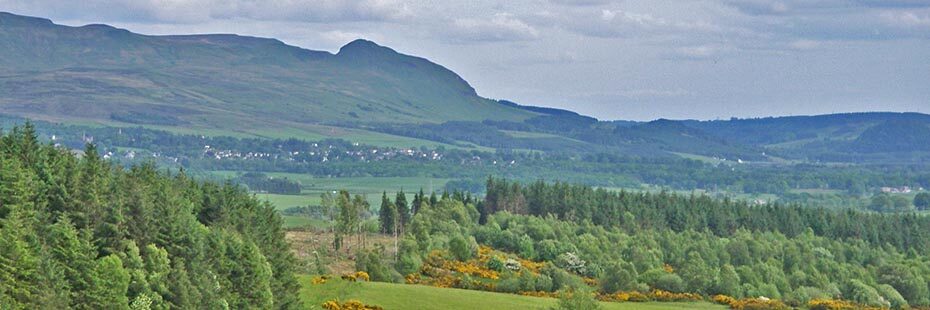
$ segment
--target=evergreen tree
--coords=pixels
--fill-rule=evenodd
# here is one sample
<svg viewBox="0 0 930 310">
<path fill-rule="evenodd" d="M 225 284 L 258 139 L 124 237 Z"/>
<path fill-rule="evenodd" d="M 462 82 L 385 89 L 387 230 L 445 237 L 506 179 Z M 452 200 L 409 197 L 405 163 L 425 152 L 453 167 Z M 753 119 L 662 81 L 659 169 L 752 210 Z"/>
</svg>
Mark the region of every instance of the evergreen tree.
<svg viewBox="0 0 930 310">
<path fill-rule="evenodd" d="M 18 210 L 14 210 L 8 219 L 0 220 L 0 306 L 16 309 L 24 309 L 33 307 L 34 297 L 38 290 L 40 276 L 38 268 L 40 263 L 35 248 L 31 247 L 25 234 L 30 231 Z"/>
<path fill-rule="evenodd" d="M 913 203 L 915 207 L 919 210 L 926 210 L 930 209 L 930 193 L 920 193 L 915 196 Z"/>
<path fill-rule="evenodd" d="M 111 255 L 102 258 L 97 261 L 93 278 L 92 287 L 89 291 L 87 298 L 89 302 L 87 305 L 90 309 L 129 309 L 129 300 L 127 297 L 127 292 L 130 284 L 131 276 L 123 266 L 121 259 L 115 255 Z"/>
<path fill-rule="evenodd" d="M 88 299 L 94 284 L 94 279 L 96 267 L 96 252 L 91 242 L 89 232 L 79 233 L 70 222 L 69 218 L 65 217 L 50 228 L 49 235 L 47 239 L 51 257 L 56 261 L 63 270 L 64 278 L 67 279 L 71 294 L 72 305 L 88 305 L 92 301 Z"/>
<path fill-rule="evenodd" d="M 398 214 L 397 210 L 395 206 L 388 198 L 385 191 L 383 192 L 381 205 L 379 211 L 379 217 L 380 229 L 381 233 L 388 234 L 393 234 L 395 231 L 395 229 L 398 225 Z"/>
<path fill-rule="evenodd" d="M 410 221 L 411 217 L 411 211 L 407 201 L 406 196 L 403 190 L 397 193 L 395 199 L 394 204 L 396 207 L 400 224 L 400 230 L 403 231 L 406 226 Z"/>
</svg>

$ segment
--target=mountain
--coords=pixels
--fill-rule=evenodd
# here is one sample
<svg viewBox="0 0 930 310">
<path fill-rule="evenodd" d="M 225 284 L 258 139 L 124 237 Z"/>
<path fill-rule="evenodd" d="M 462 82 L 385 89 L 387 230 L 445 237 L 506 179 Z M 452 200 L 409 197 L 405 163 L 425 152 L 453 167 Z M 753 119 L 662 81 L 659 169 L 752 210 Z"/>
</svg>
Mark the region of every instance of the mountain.
<svg viewBox="0 0 930 310">
<path fill-rule="evenodd" d="M 645 157 L 674 156 L 740 159 L 757 162 L 782 159 L 823 162 L 923 162 L 929 159 L 930 115 L 915 113 L 861 113 L 705 121 L 664 119 L 648 122 L 602 121 L 567 110 L 523 105 L 509 101 L 481 98 L 473 87 L 454 72 L 423 58 L 406 55 L 367 40 L 354 40 L 333 53 L 303 49 L 272 39 L 223 34 L 152 36 L 98 24 L 75 27 L 58 25 L 47 19 L 0 13 L 0 110 L 0 114 L 69 123 L 129 126 L 143 125 L 186 132 L 285 138 L 290 137 L 311 139 L 333 137 L 371 144 L 412 146 L 441 145 L 468 148 L 522 149 L 574 153 L 600 152 Z"/>
<path fill-rule="evenodd" d="M 0 94 L 0 112 L 40 119 L 180 126 L 223 129 L 234 127 L 278 128 L 301 128 L 319 124 L 344 122 L 415 123 L 435 123 L 447 121 L 521 120 L 541 114 L 480 97 L 468 83 L 455 73 L 426 59 L 405 55 L 370 41 L 358 40 L 348 43 L 335 54 L 290 46 L 278 40 L 225 34 L 153 36 L 139 34 L 105 25 L 63 26 L 46 19 L 0 13 Z"/>
</svg>

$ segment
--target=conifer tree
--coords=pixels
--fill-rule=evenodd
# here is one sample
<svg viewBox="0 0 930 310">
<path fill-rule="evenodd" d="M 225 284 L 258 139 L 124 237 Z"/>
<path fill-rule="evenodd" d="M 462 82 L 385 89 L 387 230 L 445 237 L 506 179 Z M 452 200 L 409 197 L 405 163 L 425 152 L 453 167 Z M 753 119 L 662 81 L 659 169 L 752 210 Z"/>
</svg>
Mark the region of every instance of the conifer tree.
<svg viewBox="0 0 930 310">
<path fill-rule="evenodd" d="M 394 204 L 396 208 L 398 215 L 400 231 L 403 232 L 405 227 L 410 221 L 411 216 L 410 207 L 407 201 L 406 196 L 403 190 L 397 193 L 395 199 Z"/>
<path fill-rule="evenodd" d="M 21 309 L 31 308 L 35 295 L 39 288 L 39 258 L 34 248 L 30 247 L 26 234 L 30 231 L 18 210 L 13 210 L 8 219 L 0 220 L 0 299 L 0 308 Z"/>
<path fill-rule="evenodd" d="M 89 309 L 129 309 L 129 301 L 127 294 L 131 278 L 129 273 L 123 266 L 121 259 L 115 255 L 111 255 L 102 258 L 97 261 L 93 277 L 93 286 L 87 297 L 89 302 L 87 305 Z"/>
<path fill-rule="evenodd" d="M 380 232 L 387 234 L 393 234 L 397 225 L 397 216 L 398 214 L 395 206 L 388 198 L 385 191 L 383 192 L 381 205 L 379 210 L 379 214 Z"/>
</svg>

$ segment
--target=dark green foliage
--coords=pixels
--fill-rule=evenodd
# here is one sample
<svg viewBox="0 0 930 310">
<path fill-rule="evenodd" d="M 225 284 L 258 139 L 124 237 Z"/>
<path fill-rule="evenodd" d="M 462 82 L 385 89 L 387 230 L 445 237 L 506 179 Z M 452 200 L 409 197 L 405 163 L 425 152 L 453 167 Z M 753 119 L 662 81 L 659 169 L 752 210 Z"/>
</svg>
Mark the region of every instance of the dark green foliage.
<svg viewBox="0 0 930 310">
<path fill-rule="evenodd" d="M 651 194 L 602 191 L 582 186 L 536 183 L 513 192 L 511 183 L 491 179 L 486 204 L 507 204 L 518 192 L 527 202 L 528 216 L 505 212 L 487 214 L 487 223 L 473 229 L 478 242 L 502 250 L 517 253 L 523 252 L 522 235 L 529 239 L 533 248 L 540 249 L 532 259 L 552 261 L 559 270 L 569 270 L 577 274 L 599 274 L 603 291 L 623 290 L 617 284 L 627 283 L 628 274 L 635 274 L 637 283 L 626 287 L 642 291 L 650 289 L 747 297 L 783 298 L 793 305 L 803 305 L 813 298 L 842 298 L 877 305 L 896 300 L 896 305 L 903 305 L 897 294 L 909 305 L 927 305 L 930 258 L 925 255 L 927 218 L 910 214 L 879 214 L 851 211 L 838 211 L 782 205 L 752 206 L 733 201 L 659 193 Z M 553 286 L 558 289 L 564 278 L 552 271 Z"/>
<path fill-rule="evenodd" d="M 926 210 L 930 209 L 930 193 L 920 193 L 915 196 L 913 203 L 915 207 L 919 210 Z"/>
<path fill-rule="evenodd" d="M 379 211 L 379 215 L 380 233 L 392 234 L 399 229 L 400 222 L 399 215 L 397 208 L 388 198 L 386 192 L 383 192 L 381 205 Z"/>
<path fill-rule="evenodd" d="M 77 158 L 66 150 L 36 143 L 30 126 L 0 136 L 0 225 L 0 308 L 7 309 L 127 309 L 131 307 L 155 309 L 239 308 L 290 309 L 299 307 L 294 259 L 284 238 L 281 219 L 271 206 L 258 202 L 243 190 L 234 186 L 195 182 L 182 173 L 172 175 L 157 171 L 152 164 L 125 168 L 102 161 L 94 145 L 88 145 L 82 158 Z"/>
<path fill-rule="evenodd" d="M 242 175 L 235 180 L 240 183 L 248 186 L 249 190 L 256 192 L 264 192 L 278 194 L 288 194 L 293 195 L 300 194 L 300 184 L 297 182 L 289 180 L 286 178 L 273 178 L 261 173 L 250 172 Z"/>
<path fill-rule="evenodd" d="M 394 203 L 397 211 L 398 217 L 400 223 L 399 226 L 401 231 L 404 231 L 404 227 L 410 222 L 412 216 L 410 207 L 406 199 L 406 194 L 401 189 L 396 195 Z"/>
<path fill-rule="evenodd" d="M 902 212 L 913 211 L 913 207 L 908 199 L 902 196 L 894 196 L 884 193 L 880 193 L 873 196 L 869 207 L 874 211 L 879 212 Z"/>
<path fill-rule="evenodd" d="M 455 235 L 449 242 L 449 249 L 455 258 L 461 261 L 466 261 L 476 256 L 477 254 L 477 247 L 475 243 L 473 246 L 474 240 L 472 239 L 470 240 L 460 235 Z"/>
<path fill-rule="evenodd" d="M 130 281 L 130 275 L 124 268 L 121 260 L 116 255 L 111 255 L 99 259 L 94 271 L 93 286 L 88 295 L 89 303 L 87 306 L 92 309 L 129 309 L 129 301 L 127 297 Z"/>
<path fill-rule="evenodd" d="M 561 292 L 557 306 L 552 308 L 554 310 L 593 310 L 602 309 L 602 308 L 594 297 L 593 293 L 579 288 L 572 290 L 566 290 Z"/>
<path fill-rule="evenodd" d="M 796 205 L 771 204 L 762 206 L 754 206 L 742 201 L 718 200 L 702 195 L 681 195 L 664 192 L 652 193 L 616 192 L 584 186 L 563 183 L 547 184 L 541 181 L 525 186 L 503 180 L 489 179 L 483 213 L 490 214 L 499 211 L 540 216 L 553 215 L 561 219 L 576 221 L 589 221 L 597 225 L 609 227 L 623 227 L 631 230 L 644 229 L 668 229 L 677 232 L 706 230 L 720 236 L 730 236 L 742 229 L 763 232 L 777 232 L 793 237 L 809 231 L 819 236 L 840 239 L 861 239 L 877 245 L 889 244 L 900 250 L 930 251 L 930 217 L 909 214 L 881 215 L 850 211 L 835 211 L 814 207 L 803 207 Z M 748 260 L 745 250 L 735 245 L 732 254 L 739 259 Z M 631 219 L 635 220 L 631 224 L 623 221 Z"/>
<path fill-rule="evenodd" d="M 382 258 L 384 255 L 384 249 L 379 247 L 379 248 L 368 250 L 362 250 L 356 253 L 355 266 L 357 271 L 363 271 L 368 273 L 371 281 L 388 282 L 393 280 L 390 267 L 384 262 Z"/>
<path fill-rule="evenodd" d="M 626 262 L 621 261 L 612 263 L 605 268 L 604 273 L 599 280 L 600 286 L 600 291 L 603 293 L 609 294 L 620 291 L 632 291 L 637 289 L 637 279 L 638 275 L 633 265 Z"/>
</svg>

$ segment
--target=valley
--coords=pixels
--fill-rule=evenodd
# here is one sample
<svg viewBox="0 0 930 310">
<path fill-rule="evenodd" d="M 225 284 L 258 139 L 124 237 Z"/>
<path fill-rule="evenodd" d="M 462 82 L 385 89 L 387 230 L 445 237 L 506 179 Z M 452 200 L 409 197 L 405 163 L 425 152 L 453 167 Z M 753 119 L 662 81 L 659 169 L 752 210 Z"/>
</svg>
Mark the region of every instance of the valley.
<svg viewBox="0 0 930 310">
<path fill-rule="evenodd" d="M 601 119 L 567 110 L 483 97 L 468 81 L 443 65 L 364 39 L 353 39 L 334 52 L 306 49 L 274 39 L 230 34 L 150 35 L 102 24 L 68 26 L 43 18 L 0 12 L 0 309 L 572 309 L 754 309 L 763 310 L 930 309 L 930 115 L 914 112 L 864 112 L 708 120 L 660 118 L 646 121 Z"/>
</svg>

